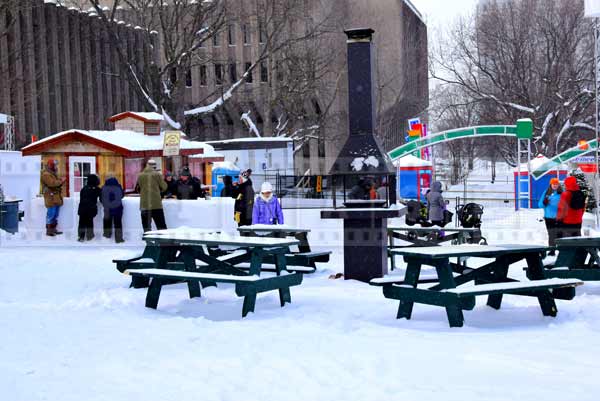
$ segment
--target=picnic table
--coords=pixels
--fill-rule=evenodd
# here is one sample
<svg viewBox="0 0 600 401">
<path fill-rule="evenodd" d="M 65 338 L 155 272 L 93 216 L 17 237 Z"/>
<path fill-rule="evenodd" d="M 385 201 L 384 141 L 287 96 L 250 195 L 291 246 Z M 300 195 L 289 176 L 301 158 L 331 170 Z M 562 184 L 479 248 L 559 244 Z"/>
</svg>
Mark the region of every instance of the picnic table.
<svg viewBox="0 0 600 401">
<path fill-rule="evenodd" d="M 577 278 L 583 280 L 600 280 L 600 258 L 599 254 L 600 246 L 600 237 L 568 237 L 555 240 L 558 253 L 556 261 L 552 264 L 546 265 L 544 273 L 546 277 L 565 278 Z"/>
<path fill-rule="evenodd" d="M 421 247 L 441 245 L 449 241 L 454 245 L 459 244 L 465 244 L 476 239 L 478 243 L 482 238 L 480 228 L 448 227 L 439 227 L 435 226 L 429 227 L 401 226 L 388 226 L 387 231 L 389 245 L 388 246 L 388 255 L 391 260 L 391 270 L 395 270 L 395 261 L 394 257 L 391 253 L 392 249 L 407 247 Z M 408 245 L 395 244 L 395 239 L 405 241 Z"/>
<path fill-rule="evenodd" d="M 322 251 L 318 252 L 312 251 L 308 239 L 308 233 L 312 230 L 305 228 L 296 227 L 285 225 L 271 225 L 255 224 L 257 225 L 242 226 L 237 228 L 241 235 L 246 235 L 263 237 L 284 238 L 292 237 L 299 241 L 297 252 L 291 251 L 286 254 L 286 261 L 288 265 L 309 267 L 316 268 L 316 262 L 324 263 L 329 262 L 331 251 Z"/>
<path fill-rule="evenodd" d="M 185 281 L 187 285 L 190 298 L 201 297 L 201 288 L 218 285 L 217 283 L 235 283 L 235 291 L 238 296 L 244 297 L 242 317 L 254 311 L 257 293 L 278 290 L 282 307 L 291 300 L 290 287 L 300 284 L 306 269 L 287 266 L 285 254 L 290 246 L 298 245 L 298 241 L 293 239 L 265 238 L 232 236 L 224 234 L 199 232 L 194 235 L 183 231 L 180 236 L 176 231 L 169 233 L 146 234 L 143 239 L 147 242 L 146 250 L 151 249 L 154 257 L 139 266 L 130 263 L 124 273 L 132 276 L 150 280 L 146 300 L 146 307 L 157 309 L 162 286 Z M 249 253 L 250 266 L 242 267 L 230 261 L 238 256 L 229 254 L 220 256 L 211 255 L 208 251 L 208 247 L 225 247 L 234 248 Z M 275 260 L 275 268 L 262 266 L 266 260 Z"/>
<path fill-rule="evenodd" d="M 496 309 L 500 308 L 504 294 L 537 297 L 543 314 L 547 316 L 556 316 L 557 312 L 555 298 L 564 299 L 572 299 L 575 295 L 575 287 L 584 283 L 576 279 L 545 279 L 542 262 L 542 254 L 548 248 L 541 246 L 517 245 L 490 246 L 486 245 L 459 245 L 450 247 L 444 246 L 403 248 L 391 250 L 393 254 L 403 256 L 408 266 L 404 277 L 387 277 L 371 280 L 370 285 L 383 287 L 383 293 L 386 298 L 400 300 L 397 318 L 411 319 L 414 302 L 445 307 L 450 327 L 462 327 L 464 322 L 463 310 L 472 310 L 475 305 L 475 296 L 488 295 L 487 305 Z M 476 268 L 467 268 L 450 262 L 451 257 L 472 257 L 492 259 L 492 262 Z M 508 276 L 510 265 L 525 259 L 528 267 L 528 281 L 519 281 Z M 422 265 L 434 266 L 437 275 L 431 277 L 421 277 Z M 418 284 L 424 285 L 435 284 L 427 288 L 417 288 Z"/>
</svg>

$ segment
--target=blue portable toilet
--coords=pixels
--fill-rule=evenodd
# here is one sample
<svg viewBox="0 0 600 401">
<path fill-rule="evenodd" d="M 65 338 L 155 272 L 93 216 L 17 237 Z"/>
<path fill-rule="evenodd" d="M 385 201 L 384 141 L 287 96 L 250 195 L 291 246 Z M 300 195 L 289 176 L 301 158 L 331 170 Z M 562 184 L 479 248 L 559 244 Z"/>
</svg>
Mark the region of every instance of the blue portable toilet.
<svg viewBox="0 0 600 401">
<path fill-rule="evenodd" d="M 518 183 L 517 178 L 518 171 L 516 167 L 514 173 L 514 186 L 513 186 L 515 201 L 516 203 L 516 193 L 517 185 L 520 185 L 520 191 L 525 193 L 528 189 L 526 184 L 529 184 L 531 191 L 531 195 L 529 200 L 523 199 L 519 201 L 519 208 L 530 208 L 535 209 L 539 208 L 538 204 L 540 199 L 544 196 L 545 192 L 549 186 L 552 178 L 558 177 L 561 182 L 562 183 L 568 175 L 568 170 L 553 170 L 536 180 L 531 176 L 524 182 Z M 539 155 L 530 161 L 531 171 L 550 160 L 543 155 Z M 528 173 L 526 164 L 521 166 L 521 176 L 527 176 Z"/>
<path fill-rule="evenodd" d="M 217 162 L 213 163 L 212 172 L 212 178 L 211 183 L 214 189 L 215 188 L 217 189 L 213 191 L 213 197 L 220 197 L 221 190 L 224 188 L 223 177 L 226 176 L 232 176 L 233 182 L 237 182 L 240 174 L 240 169 L 232 162 L 225 161 L 223 162 Z"/>
<path fill-rule="evenodd" d="M 397 168 L 397 192 L 401 199 L 415 199 L 419 200 L 426 189 L 430 188 L 433 170 L 432 162 L 418 158 L 412 155 L 407 155 L 393 162 Z"/>
</svg>

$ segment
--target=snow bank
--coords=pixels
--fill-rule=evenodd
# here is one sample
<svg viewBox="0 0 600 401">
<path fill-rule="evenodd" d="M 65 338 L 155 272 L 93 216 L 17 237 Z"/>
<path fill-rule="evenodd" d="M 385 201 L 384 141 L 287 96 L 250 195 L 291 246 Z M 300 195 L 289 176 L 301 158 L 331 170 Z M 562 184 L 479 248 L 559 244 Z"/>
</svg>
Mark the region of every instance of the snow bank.
<svg viewBox="0 0 600 401">
<path fill-rule="evenodd" d="M 22 156 L 21 152 L 17 151 L 0 151 L 0 180 L 5 196 L 9 200 L 15 198 L 24 200 L 18 207 L 22 210 L 28 210 L 30 201 L 39 193 L 40 179 L 41 156 Z"/>
<path fill-rule="evenodd" d="M 408 155 L 394 161 L 393 164 L 397 167 L 420 167 L 433 166 L 431 161 L 424 160 L 412 155 Z"/>
<path fill-rule="evenodd" d="M 200 199 L 196 200 L 177 200 L 173 199 L 163 200 L 163 205 L 167 226 L 173 228 L 184 226 L 192 228 L 215 229 L 232 232 L 236 231 L 236 224 L 233 219 L 234 213 L 234 200 L 230 198 L 213 198 L 209 200 Z M 123 199 L 124 208 L 123 223 L 125 240 L 140 239 L 143 232 L 140 215 L 138 197 L 127 197 Z M 71 198 L 64 198 L 64 204 L 60 210 L 58 228 L 65 233 L 65 238 L 76 238 L 78 219 L 77 211 L 78 200 Z M 46 209 L 42 198 L 36 198 L 31 201 L 30 208 L 26 211 L 24 223 L 28 233 L 39 236 L 45 228 Z M 94 221 L 94 225 L 96 236 L 101 235 L 103 211 L 99 205 L 99 212 Z"/>
</svg>

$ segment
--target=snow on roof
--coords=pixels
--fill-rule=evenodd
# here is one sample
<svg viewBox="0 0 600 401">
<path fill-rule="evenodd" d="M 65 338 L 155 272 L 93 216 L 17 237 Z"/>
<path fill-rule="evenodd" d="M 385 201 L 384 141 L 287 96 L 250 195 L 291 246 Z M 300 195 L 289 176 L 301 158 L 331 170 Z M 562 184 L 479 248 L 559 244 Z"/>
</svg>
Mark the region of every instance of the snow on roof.
<svg viewBox="0 0 600 401">
<path fill-rule="evenodd" d="M 94 139 L 98 140 L 132 151 L 139 151 L 162 150 L 163 146 L 164 131 L 157 135 L 148 136 L 142 133 L 125 130 L 101 131 L 92 131 L 73 129 L 66 131 L 60 132 L 37 141 L 23 148 L 25 150 L 31 147 L 36 146 L 63 136 L 76 132 Z M 198 157 L 222 157 L 224 156 L 214 151 L 213 147 L 201 142 L 190 141 L 182 138 L 180 144 L 180 149 L 185 150 L 204 149 L 204 154 Z"/>
<path fill-rule="evenodd" d="M 530 163 L 531 171 L 533 171 L 547 162 L 551 160 L 550 159 L 540 154 L 531 160 Z M 521 166 L 521 171 L 527 171 L 527 163 L 522 163 Z M 517 166 L 514 169 L 515 172 L 519 170 Z"/>
<path fill-rule="evenodd" d="M 432 162 L 424 160 L 412 155 L 408 155 L 394 161 L 393 164 L 397 167 L 423 167 L 432 166 Z"/>
<path fill-rule="evenodd" d="M 289 141 L 293 141 L 293 139 L 288 137 L 246 137 L 244 138 L 237 138 L 225 140 L 207 141 L 206 143 L 212 144 L 213 143 L 225 144 L 226 143 L 254 142 L 264 142 L 283 141 L 281 142 Z"/>
<path fill-rule="evenodd" d="M 224 161 L 222 162 L 214 162 L 213 165 L 213 170 L 220 168 L 223 169 L 238 171 L 241 171 L 239 167 L 234 163 L 230 161 Z"/>
<path fill-rule="evenodd" d="M 121 113 L 111 116 L 108 120 L 112 122 L 120 120 L 124 118 L 129 117 L 135 118 L 147 122 L 156 122 L 163 121 L 164 119 L 163 115 L 155 112 L 140 112 L 129 111 Z"/>
</svg>

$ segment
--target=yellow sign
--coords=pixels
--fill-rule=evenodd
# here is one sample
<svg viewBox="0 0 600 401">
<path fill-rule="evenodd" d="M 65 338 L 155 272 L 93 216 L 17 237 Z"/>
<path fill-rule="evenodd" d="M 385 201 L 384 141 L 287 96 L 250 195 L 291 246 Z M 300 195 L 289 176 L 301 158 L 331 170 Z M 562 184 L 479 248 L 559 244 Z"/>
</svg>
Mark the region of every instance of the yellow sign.
<svg viewBox="0 0 600 401">
<path fill-rule="evenodd" d="M 317 176 L 316 187 L 316 191 L 317 193 L 321 193 L 322 191 L 322 176 L 318 175 L 320 176 Z"/>
<path fill-rule="evenodd" d="M 181 131 L 167 131 L 164 133 L 163 152 L 163 156 L 178 156 L 180 151 Z"/>
</svg>

